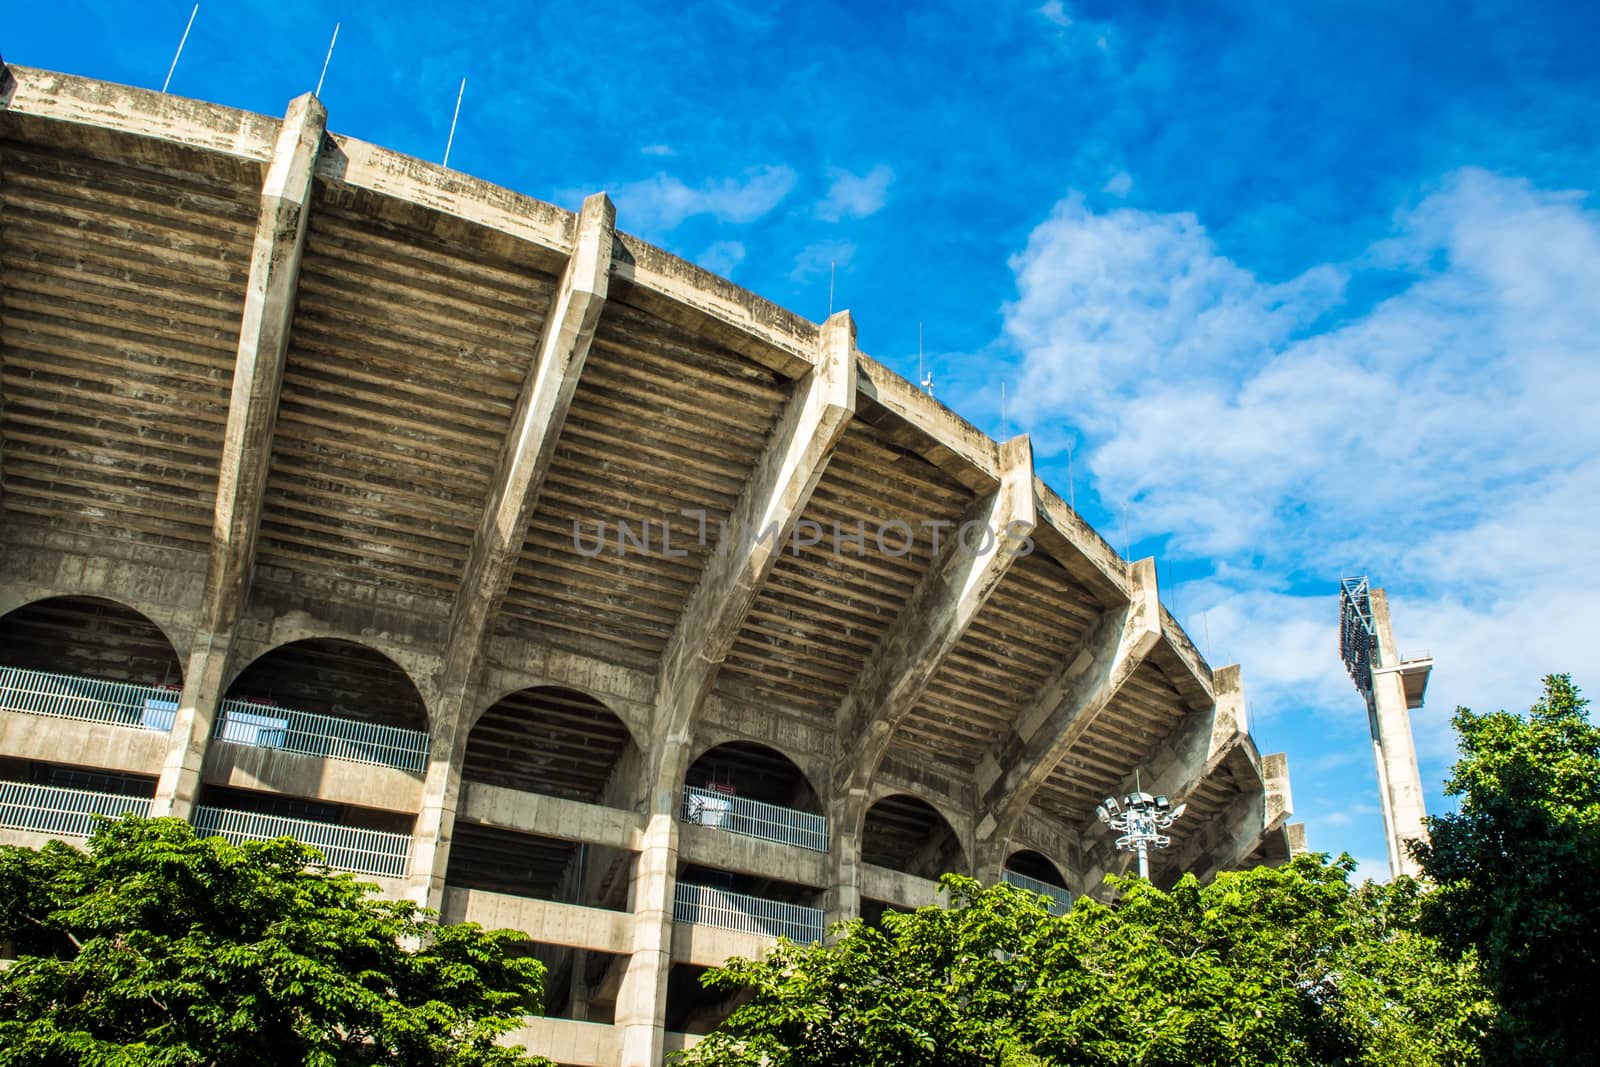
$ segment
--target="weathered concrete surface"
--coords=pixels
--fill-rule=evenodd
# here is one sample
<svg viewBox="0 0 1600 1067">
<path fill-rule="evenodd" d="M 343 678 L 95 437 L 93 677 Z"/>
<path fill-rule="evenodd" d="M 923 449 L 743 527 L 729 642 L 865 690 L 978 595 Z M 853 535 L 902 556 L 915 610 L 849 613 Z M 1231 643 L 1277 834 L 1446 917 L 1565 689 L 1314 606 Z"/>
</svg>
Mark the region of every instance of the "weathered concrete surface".
<svg viewBox="0 0 1600 1067">
<path fill-rule="evenodd" d="M 163 732 L 136 729 L 91 722 L 0 710 L 0 756 L 46 762 L 62 762 L 132 774 L 154 776 L 160 773 L 168 746 L 168 735 Z"/>
<path fill-rule="evenodd" d="M 614 808 L 479 783 L 467 783 L 464 787 L 464 799 L 456 817 L 460 821 L 564 840 L 635 851 L 641 848 L 646 820 L 639 814 Z"/>
<path fill-rule="evenodd" d="M 824 889 L 832 884 L 826 854 L 746 836 L 711 827 L 684 824 L 680 829 L 679 857 L 683 862 L 765 878 L 779 871 L 784 881 Z"/>
<path fill-rule="evenodd" d="M 1402 665 L 1395 643 L 1385 589 L 1374 589 L 1369 592 L 1373 621 L 1378 636 L 1380 664 L 1372 669 L 1372 695 L 1371 724 L 1389 852 L 1391 876 L 1420 876 L 1421 869 L 1407 848 L 1408 841 L 1428 842 L 1425 804 L 1410 718 L 1405 673 L 1381 668 Z"/>
<path fill-rule="evenodd" d="M 570 1064 L 579 1067 L 612 1067 L 617 1061 L 617 1034 L 615 1028 L 608 1025 L 554 1018 L 528 1017 L 522 1027 L 507 1034 L 499 1041 L 503 1045 L 520 1045 L 563 1064 Z"/>
<path fill-rule="evenodd" d="M 272 792 L 413 815 L 418 810 L 422 788 L 421 775 L 393 768 L 319 757 L 263 747 L 215 741 L 209 748 L 202 777 L 207 784 L 241 789 Z"/>
<path fill-rule="evenodd" d="M 945 902 L 939 882 L 868 863 L 861 863 L 861 894 L 863 898 L 885 902 L 903 911 L 928 906 L 941 906 Z"/>
<path fill-rule="evenodd" d="M 488 929 L 513 929 L 525 933 L 529 940 L 541 943 L 593 949 L 622 955 L 632 946 L 631 914 L 546 900 L 540 900 L 478 890 L 447 888 L 440 910 L 440 920 L 447 923 L 474 922 Z"/>
<path fill-rule="evenodd" d="M 292 101 L 277 135 L 265 179 L 247 283 L 227 424 L 219 470 L 201 627 L 205 635 L 185 671 L 186 683 L 172 732 L 172 742 L 151 813 L 187 817 L 192 810 L 208 740 L 222 688 L 233 631 L 249 593 L 249 584 L 299 277 L 300 262 L 306 240 L 313 168 L 326 130 L 327 111 L 309 93 Z"/>
<path fill-rule="evenodd" d="M 1012 731 L 979 768 L 982 813 L 976 829 L 979 841 L 1004 841 L 1039 785 L 1099 716 L 1153 648 L 1160 636 L 1160 611 L 1153 558 L 1129 565 L 1130 600 L 1124 607 L 1108 611 L 1030 707 L 1022 711 Z"/>
<path fill-rule="evenodd" d="M 676 923 L 672 931 L 672 962 L 705 966 L 719 966 L 734 957 L 761 958 L 776 942 L 776 938 L 739 931 L 728 930 L 690 923 Z"/>
<path fill-rule="evenodd" d="M 445 701 L 433 725 L 432 753 L 413 845 L 413 870 L 430 874 L 414 888 L 420 902 L 434 904 L 443 890 L 452 821 L 460 787 L 460 764 L 474 711 L 469 702 L 478 672 L 482 669 L 485 638 L 491 621 L 507 591 L 529 521 L 550 466 L 607 297 L 615 231 L 615 207 L 602 192 L 586 199 L 578 219 L 576 241 L 523 387 L 451 613 L 449 635 L 438 684 Z"/>
</svg>

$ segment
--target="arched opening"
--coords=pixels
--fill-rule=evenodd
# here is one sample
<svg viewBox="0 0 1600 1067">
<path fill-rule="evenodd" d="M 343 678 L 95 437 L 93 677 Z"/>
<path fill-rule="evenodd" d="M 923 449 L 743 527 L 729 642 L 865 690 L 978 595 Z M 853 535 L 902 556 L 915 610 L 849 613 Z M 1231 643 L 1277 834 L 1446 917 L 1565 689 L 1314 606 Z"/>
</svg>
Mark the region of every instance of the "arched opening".
<svg viewBox="0 0 1600 1067">
<path fill-rule="evenodd" d="M 923 878 L 934 879 L 947 872 L 967 872 L 968 864 L 957 833 L 941 813 L 925 801 L 905 794 L 894 794 L 878 801 L 867 812 L 863 823 L 861 861 Z"/>
<path fill-rule="evenodd" d="M 557 687 L 534 687 L 510 694 L 486 710 L 468 736 L 461 776 L 468 787 L 477 784 L 616 808 L 630 808 L 641 777 L 642 760 L 626 724 L 601 702 L 576 690 Z M 615 910 L 625 910 L 634 854 L 626 850 L 475 823 L 459 813 L 453 830 L 446 878 L 447 886 Z M 584 988 L 595 985 L 584 978 Z"/>
<path fill-rule="evenodd" d="M 383 653 L 347 640 L 314 638 L 297 641 L 274 649 L 257 658 L 235 677 L 226 698 L 285 708 L 364 723 L 428 732 L 427 707 L 409 675 Z"/>
<path fill-rule="evenodd" d="M 1072 895 L 1061 872 L 1052 861 L 1036 851 L 1023 849 L 1012 853 L 1003 865 L 1002 879 L 1011 884 L 1045 896 L 1051 901 L 1050 909 L 1058 913 L 1071 906 Z"/>
<path fill-rule="evenodd" d="M 312 637 L 284 645 L 262 654 L 235 677 L 219 707 L 213 737 L 226 745 L 279 751 L 297 756 L 399 769 L 417 778 L 426 770 L 429 740 L 426 705 L 408 674 L 384 654 L 351 641 Z M 318 848 L 331 868 L 380 877 L 401 878 L 407 873 L 414 817 L 415 793 L 392 789 L 392 779 L 365 776 L 359 800 L 328 786 L 348 776 L 332 773 L 331 763 L 279 762 L 274 756 L 229 785 L 210 781 L 202 787 L 193 820 L 200 833 L 217 833 L 236 842 L 288 836 Z"/>
<path fill-rule="evenodd" d="M 45 831 L 55 836 L 85 836 L 93 827 L 92 813 L 111 815 L 145 811 L 157 785 L 153 774 L 166 740 L 147 736 L 171 730 L 181 693 L 183 663 L 162 629 L 139 612 L 104 598 L 65 596 L 45 599 L 17 608 L 0 619 L 0 716 L 16 716 L 16 742 L 0 760 L 0 782 L 8 797 L 0 825 Z M 122 743 L 88 745 L 68 744 L 53 720 L 72 720 L 147 734 Z"/>
<path fill-rule="evenodd" d="M 819 851 L 827 851 L 827 831 L 819 798 L 803 771 L 782 753 L 760 743 L 736 741 L 715 746 L 698 757 L 686 772 L 680 817 L 686 822 Z"/>
<path fill-rule="evenodd" d="M 54 597 L 25 605 L 0 618 L 0 667 L 144 685 L 182 687 L 182 661 L 162 630 L 144 615 L 114 601 L 93 597 Z"/>
<path fill-rule="evenodd" d="M 392 767 L 419 775 L 427 768 L 428 720 L 425 703 L 408 674 L 382 653 L 347 640 L 315 638 L 285 644 L 260 656 L 236 676 L 220 706 L 215 733 L 217 740 L 238 745 L 277 749 L 315 757 Z"/>
</svg>

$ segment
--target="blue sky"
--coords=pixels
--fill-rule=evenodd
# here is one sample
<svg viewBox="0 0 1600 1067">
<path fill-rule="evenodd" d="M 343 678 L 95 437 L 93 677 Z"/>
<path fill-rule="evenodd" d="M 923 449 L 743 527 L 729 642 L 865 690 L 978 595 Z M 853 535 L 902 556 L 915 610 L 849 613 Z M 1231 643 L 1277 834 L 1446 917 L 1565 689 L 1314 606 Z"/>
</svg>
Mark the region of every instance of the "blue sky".
<svg viewBox="0 0 1600 1067">
<path fill-rule="evenodd" d="M 1594 689 L 1600 584 L 1600 339 L 1599 68 L 1600 6 L 1576 4 L 948 4 L 901 11 L 890 5 L 543 3 L 536 5 L 210 0 L 202 5 L 171 91 L 270 114 L 314 86 L 334 22 L 343 24 L 323 95 L 335 130 L 434 160 L 442 155 L 459 78 L 468 78 L 452 166 L 572 208 L 586 192 L 609 190 L 623 226 L 815 320 L 833 305 L 855 311 L 863 349 L 914 378 L 919 321 L 939 397 L 993 433 L 1030 431 L 1045 475 L 1076 502 L 1119 545 L 1125 504 L 1133 555 L 1157 555 L 1167 601 L 1214 663 L 1240 662 L 1261 747 L 1289 751 L 1297 809 L 1315 849 L 1352 852 L 1376 876 L 1386 871 L 1363 708 L 1336 660 L 1336 588 L 1341 573 L 1369 573 L 1390 591 L 1401 649 L 1432 651 L 1436 672 L 1416 728 L 1432 811 L 1453 752 L 1447 715 L 1455 705 L 1526 708 L 1546 671 L 1566 670 Z M 9 61 L 159 88 L 191 7 L 188 0 L 52 4 L 7 11 L 0 46 Z"/>
</svg>

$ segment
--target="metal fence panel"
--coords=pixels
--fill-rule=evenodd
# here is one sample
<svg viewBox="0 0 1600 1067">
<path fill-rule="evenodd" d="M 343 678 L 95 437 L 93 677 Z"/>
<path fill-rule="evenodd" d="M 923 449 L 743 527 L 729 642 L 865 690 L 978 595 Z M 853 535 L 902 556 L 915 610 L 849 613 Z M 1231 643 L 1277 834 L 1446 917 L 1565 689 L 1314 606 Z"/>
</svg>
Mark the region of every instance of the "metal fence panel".
<svg viewBox="0 0 1600 1067">
<path fill-rule="evenodd" d="M 52 717 L 77 719 L 131 728 L 170 731 L 178 708 L 179 692 L 173 689 L 0 666 L 0 710 Z"/>
<path fill-rule="evenodd" d="M 148 816 L 151 800 L 147 798 L 6 781 L 0 781 L 0 827 L 43 832 L 58 836 L 87 837 L 93 833 L 99 816 L 117 817 L 127 814 Z"/>
<path fill-rule="evenodd" d="M 674 920 L 772 937 L 783 936 L 800 943 L 822 941 L 825 915 L 821 909 L 760 898 L 680 881 L 676 886 Z"/>
<path fill-rule="evenodd" d="M 219 835 L 235 844 L 251 841 L 271 841 L 285 836 L 320 850 L 327 865 L 332 869 L 389 877 L 403 877 L 406 873 L 411 843 L 410 835 L 399 834 L 220 808 L 196 806 L 192 821 L 201 836 Z"/>
<path fill-rule="evenodd" d="M 213 735 L 219 740 L 249 746 L 273 748 L 324 758 L 395 767 L 404 771 L 420 772 L 425 769 L 430 741 L 426 732 L 294 710 L 242 700 L 223 700 Z"/>
<path fill-rule="evenodd" d="M 1050 899 L 1049 910 L 1054 914 L 1061 914 L 1071 907 L 1072 893 L 1068 890 L 1019 873 L 1008 869 L 1002 869 L 1002 878 L 1005 882 L 1023 889 L 1046 896 Z"/>
<path fill-rule="evenodd" d="M 731 832 L 823 852 L 828 852 L 828 836 L 825 817 L 781 806 L 725 794 L 718 791 L 694 787 L 684 787 L 682 818 L 687 822 L 724 829 Z"/>
</svg>

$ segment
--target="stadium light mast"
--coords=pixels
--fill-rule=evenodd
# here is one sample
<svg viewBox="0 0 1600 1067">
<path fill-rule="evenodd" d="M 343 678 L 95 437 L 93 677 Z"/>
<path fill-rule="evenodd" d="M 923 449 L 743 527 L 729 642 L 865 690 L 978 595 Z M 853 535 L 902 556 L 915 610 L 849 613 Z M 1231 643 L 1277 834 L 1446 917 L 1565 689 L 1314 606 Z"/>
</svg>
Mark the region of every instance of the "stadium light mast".
<svg viewBox="0 0 1600 1067">
<path fill-rule="evenodd" d="M 1100 821 L 1120 835 L 1115 842 L 1116 849 L 1136 852 L 1140 877 L 1149 880 L 1149 849 L 1169 847 L 1172 839 L 1163 832 L 1171 827 L 1187 808 L 1185 803 L 1173 808 L 1166 796 L 1148 794 L 1136 788 L 1135 792 L 1125 795 L 1120 803 L 1114 798 L 1108 797 L 1094 810 Z"/>
<path fill-rule="evenodd" d="M 1421 708 L 1433 660 L 1427 654 L 1404 660 L 1395 648 L 1385 590 L 1370 588 L 1367 576 L 1341 579 L 1340 655 L 1367 706 L 1392 877 L 1421 875 L 1420 867 L 1406 849 L 1407 842 L 1428 839 L 1423 791 L 1408 711 Z"/>
</svg>

